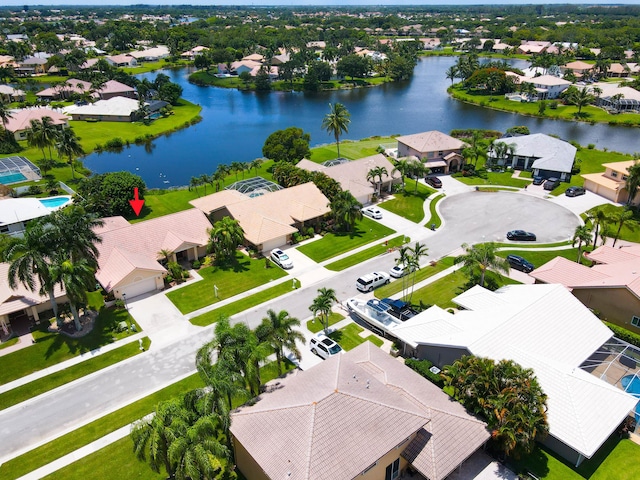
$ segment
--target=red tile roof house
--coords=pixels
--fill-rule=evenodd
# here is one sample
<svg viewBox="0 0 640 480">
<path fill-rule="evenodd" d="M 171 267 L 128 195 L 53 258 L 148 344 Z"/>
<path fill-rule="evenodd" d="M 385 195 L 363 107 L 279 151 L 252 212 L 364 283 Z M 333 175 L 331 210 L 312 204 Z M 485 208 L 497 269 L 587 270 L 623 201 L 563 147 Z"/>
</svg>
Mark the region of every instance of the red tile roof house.
<svg viewBox="0 0 640 480">
<path fill-rule="evenodd" d="M 312 480 L 398 478 L 410 468 L 431 480 L 444 479 L 483 445 L 490 436 L 485 424 L 467 413 L 464 408 L 437 387 L 369 342 L 365 343 L 343 355 L 337 355 L 306 371 L 297 371 L 278 381 L 252 404 L 241 407 L 232 412 L 230 429 L 234 446 L 236 464 L 247 480 L 283 479 Z"/>
<path fill-rule="evenodd" d="M 158 261 L 165 257 L 158 252 L 162 250 L 172 251 L 170 261 L 194 260 L 204 255 L 209 238 L 207 230 L 211 228 L 211 224 L 203 213 L 196 208 L 137 223 L 131 224 L 122 217 L 110 217 L 103 219 L 106 223 L 95 231 L 102 239 L 101 243 L 97 244 L 99 255 L 98 259 L 99 267 L 95 277 L 107 292 L 113 292 L 116 298 L 123 298 L 123 293 L 128 298 L 163 289 L 166 270 Z"/>
<path fill-rule="evenodd" d="M 640 245 L 617 248 L 602 246 L 590 253 L 585 253 L 584 257 L 596 263 L 591 268 L 558 256 L 535 270 L 529 274 L 539 283 L 558 283 L 564 285 L 587 307 L 600 313 L 601 318 L 632 331 L 640 330 Z"/>
<path fill-rule="evenodd" d="M 73 94 L 82 94 L 87 91 L 91 90 L 91 83 L 86 81 L 75 79 L 69 79 L 63 84 L 48 88 L 36 93 L 36 97 L 46 100 L 56 100 L 62 98 L 68 98 Z"/>
<path fill-rule="evenodd" d="M 121 55 L 108 56 L 104 58 L 110 65 L 118 67 L 132 67 L 138 65 L 136 58 L 128 54 L 119 54 Z"/>
<path fill-rule="evenodd" d="M 29 108 L 15 111 L 11 111 L 11 115 L 5 123 L 6 130 L 13 133 L 16 140 L 22 140 L 26 138 L 27 132 L 31 127 L 30 120 L 36 120 L 41 121 L 43 117 L 50 117 L 53 125 L 61 128 L 65 128 L 69 126 L 69 118 L 65 115 L 48 108 Z"/>
<path fill-rule="evenodd" d="M 119 96 L 124 97 L 136 99 L 137 95 L 134 88 L 120 82 L 114 80 L 110 80 L 105 82 L 101 88 L 97 92 L 102 100 L 107 100 L 111 98 Z"/>
<path fill-rule="evenodd" d="M 398 157 L 416 156 L 419 159 L 424 162 L 426 167 L 430 168 L 433 173 L 447 173 L 458 171 L 464 163 L 464 159 L 461 155 L 462 150 L 467 146 L 464 142 L 438 131 L 429 131 L 416 134 L 397 137 L 398 147 Z"/>
</svg>

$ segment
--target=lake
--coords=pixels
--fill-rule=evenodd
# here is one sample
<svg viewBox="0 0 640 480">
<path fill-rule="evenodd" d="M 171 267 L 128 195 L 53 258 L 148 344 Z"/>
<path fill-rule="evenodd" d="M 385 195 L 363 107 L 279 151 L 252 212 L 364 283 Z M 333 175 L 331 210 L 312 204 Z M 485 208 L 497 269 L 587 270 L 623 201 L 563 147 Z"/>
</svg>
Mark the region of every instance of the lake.
<svg viewBox="0 0 640 480">
<path fill-rule="evenodd" d="M 95 173 L 128 170 L 141 176 L 149 188 L 164 188 L 187 185 L 191 177 L 214 172 L 220 163 L 229 164 L 234 161 L 246 162 L 262 156 L 262 147 L 267 137 L 276 130 L 296 126 L 311 134 L 311 146 L 333 142 L 334 138 L 321 128 L 322 119 L 329 110 L 329 103 L 343 102 L 351 114 L 350 130 L 341 139 L 359 139 L 376 135 L 409 134 L 432 130 L 448 133 L 453 129 L 479 128 L 503 131 L 515 125 L 526 125 L 532 133 L 554 134 L 566 140 L 574 140 L 583 145 L 594 144 L 599 148 L 631 153 L 640 151 L 637 128 L 581 123 L 522 116 L 512 113 L 491 110 L 453 100 L 447 94 L 446 89 L 450 83 L 444 72 L 457 60 L 452 57 L 427 57 L 419 61 L 412 80 L 369 88 L 324 92 L 313 94 L 298 92 L 272 92 L 263 94 L 211 87 L 201 87 L 188 83 L 189 69 L 161 71 L 184 88 L 183 97 L 202 106 L 203 121 L 191 127 L 154 140 L 153 147 L 132 146 L 119 153 L 94 153 L 84 159 L 85 165 Z M 511 63 L 520 68 L 526 67 L 529 62 L 516 60 Z M 153 80 L 159 71 L 139 76 Z"/>
</svg>

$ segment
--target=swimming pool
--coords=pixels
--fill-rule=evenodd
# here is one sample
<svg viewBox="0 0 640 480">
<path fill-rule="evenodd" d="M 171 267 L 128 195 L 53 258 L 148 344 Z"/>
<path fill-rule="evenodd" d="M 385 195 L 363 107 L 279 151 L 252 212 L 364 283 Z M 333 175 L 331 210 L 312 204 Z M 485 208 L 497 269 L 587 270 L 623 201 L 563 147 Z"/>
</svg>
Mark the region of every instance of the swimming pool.
<svg viewBox="0 0 640 480">
<path fill-rule="evenodd" d="M 71 197 L 67 196 L 58 196 L 56 197 L 52 197 L 40 199 L 38 200 L 46 207 L 52 209 L 56 209 L 67 204 L 71 202 Z"/>
<path fill-rule="evenodd" d="M 154 120 L 160 118 L 162 118 L 163 115 L 161 113 L 157 112 L 153 113 L 148 116 L 149 119 Z"/>
<path fill-rule="evenodd" d="M 0 174 L 0 183 L 7 185 L 24 181 L 28 180 L 22 173 L 16 172 L 4 172 Z"/>
<path fill-rule="evenodd" d="M 620 381 L 622 386 L 625 391 L 635 397 L 640 399 L 640 378 L 635 375 L 626 375 Z M 636 422 L 640 422 L 640 402 L 637 403 L 635 410 L 635 418 Z"/>
</svg>

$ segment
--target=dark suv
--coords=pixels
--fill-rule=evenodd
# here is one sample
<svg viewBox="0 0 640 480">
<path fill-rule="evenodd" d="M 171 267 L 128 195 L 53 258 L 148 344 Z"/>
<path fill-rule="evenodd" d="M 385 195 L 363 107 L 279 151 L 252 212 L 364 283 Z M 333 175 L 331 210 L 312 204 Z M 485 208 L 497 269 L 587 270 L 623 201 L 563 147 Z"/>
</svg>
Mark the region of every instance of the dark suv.
<svg viewBox="0 0 640 480">
<path fill-rule="evenodd" d="M 425 177 L 425 182 L 431 186 L 435 188 L 441 188 L 442 184 L 441 180 L 437 177 L 436 177 L 428 176 L 430 177 Z"/>
<path fill-rule="evenodd" d="M 506 257 L 510 266 L 515 269 L 521 271 L 525 273 L 529 273 L 535 269 L 534 265 L 532 264 L 522 257 L 515 255 L 509 255 Z"/>
<path fill-rule="evenodd" d="M 559 186 L 560 182 L 558 178 L 554 177 L 549 177 L 546 181 L 543 186 L 544 190 L 546 190 L 550 191 L 554 189 Z"/>
</svg>

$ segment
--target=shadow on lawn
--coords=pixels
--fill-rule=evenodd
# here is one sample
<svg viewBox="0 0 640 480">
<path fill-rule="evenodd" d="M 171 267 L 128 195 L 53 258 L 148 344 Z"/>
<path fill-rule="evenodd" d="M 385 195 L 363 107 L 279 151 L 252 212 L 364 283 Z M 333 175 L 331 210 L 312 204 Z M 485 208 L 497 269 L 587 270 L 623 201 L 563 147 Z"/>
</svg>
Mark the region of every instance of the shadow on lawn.
<svg viewBox="0 0 640 480">
<path fill-rule="evenodd" d="M 220 261 L 215 263 L 214 268 L 214 274 L 216 270 L 228 271 L 232 271 L 236 273 L 244 272 L 250 270 L 250 266 L 251 260 L 247 257 L 240 253 L 237 253 L 233 259 L 228 259 L 224 261 Z"/>
<path fill-rule="evenodd" d="M 344 237 L 348 236 L 351 240 L 352 239 L 356 237 L 360 238 L 361 237 L 365 234 L 364 230 L 361 229 L 357 227 L 352 231 L 345 231 L 333 232 L 334 237 Z"/>
</svg>

